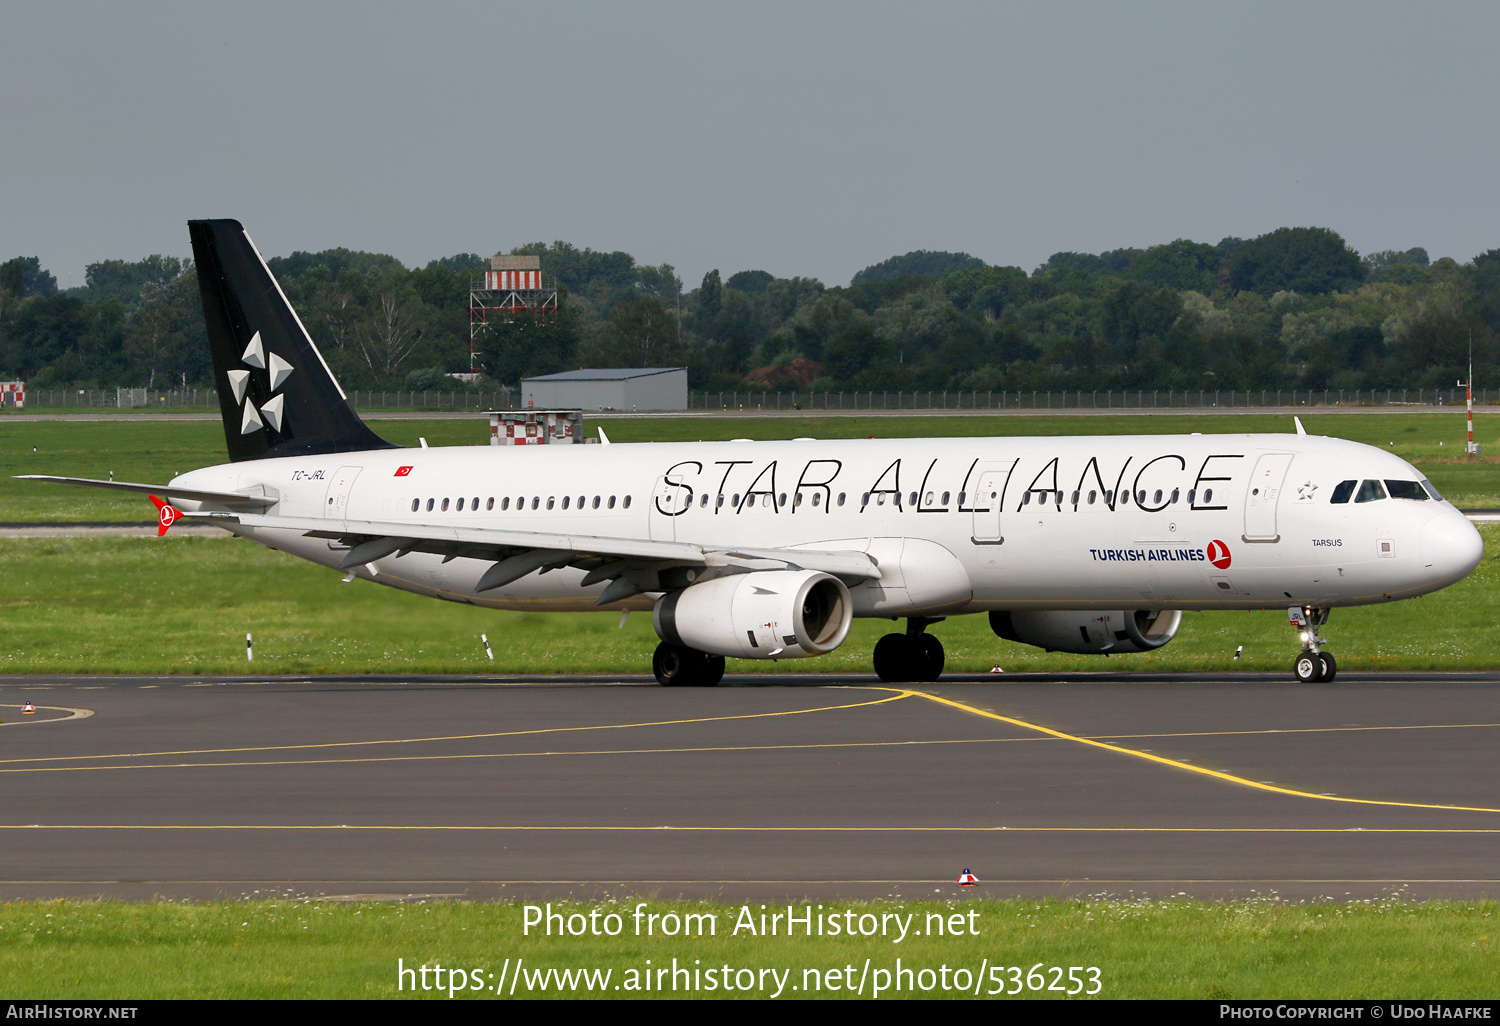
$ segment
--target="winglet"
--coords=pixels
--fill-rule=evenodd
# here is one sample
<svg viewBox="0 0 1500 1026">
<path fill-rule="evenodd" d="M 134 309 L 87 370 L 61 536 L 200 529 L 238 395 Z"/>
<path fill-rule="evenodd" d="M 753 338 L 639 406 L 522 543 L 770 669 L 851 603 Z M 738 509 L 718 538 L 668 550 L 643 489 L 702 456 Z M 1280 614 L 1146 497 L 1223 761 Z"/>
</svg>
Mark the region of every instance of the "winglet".
<svg viewBox="0 0 1500 1026">
<path fill-rule="evenodd" d="M 1305 436 L 1307 433 L 1299 417 L 1294 415 L 1294 422 L 1299 436 Z"/>
<path fill-rule="evenodd" d="M 154 495 L 149 495 L 151 500 L 158 510 L 158 537 L 163 537 L 182 515 L 181 512 L 168 503 Z"/>
</svg>

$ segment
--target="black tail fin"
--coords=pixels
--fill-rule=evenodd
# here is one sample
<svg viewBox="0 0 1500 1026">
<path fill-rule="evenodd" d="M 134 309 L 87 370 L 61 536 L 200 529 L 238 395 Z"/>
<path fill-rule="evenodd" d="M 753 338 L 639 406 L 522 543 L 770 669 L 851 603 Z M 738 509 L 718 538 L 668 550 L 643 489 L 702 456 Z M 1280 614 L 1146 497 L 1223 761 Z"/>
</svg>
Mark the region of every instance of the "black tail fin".
<svg viewBox="0 0 1500 1026">
<path fill-rule="evenodd" d="M 376 435 L 359 419 L 241 224 L 233 220 L 189 221 L 189 226 L 230 460 L 237 462 L 262 458 L 396 448 Z"/>
</svg>

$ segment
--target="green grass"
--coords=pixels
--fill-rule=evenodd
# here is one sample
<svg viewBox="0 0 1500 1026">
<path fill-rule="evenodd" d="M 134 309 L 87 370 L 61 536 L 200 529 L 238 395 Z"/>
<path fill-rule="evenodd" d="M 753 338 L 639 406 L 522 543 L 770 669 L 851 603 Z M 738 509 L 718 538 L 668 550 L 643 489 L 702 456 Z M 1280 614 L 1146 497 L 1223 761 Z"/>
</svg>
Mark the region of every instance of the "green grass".
<svg viewBox="0 0 1500 1026">
<path fill-rule="evenodd" d="M 656 640 L 648 614 L 634 613 L 620 630 L 618 613 L 512 613 L 436 601 L 357 580 L 346 586 L 338 573 L 235 538 L 172 537 L 156 538 L 40 538 L 0 540 L 0 621 L 6 626 L 0 673 L 240 673 L 273 674 L 438 672 L 475 673 L 646 672 Z M 1500 527 L 1483 527 L 1488 553 L 1471 577 L 1436 594 L 1405 602 L 1338 610 L 1325 630 L 1342 669 L 1492 668 L 1500 659 Z M 948 672 L 984 672 L 998 661 L 1007 671 L 1096 671 L 1287 670 L 1298 646 L 1282 611 L 1188 612 L 1175 642 L 1155 652 L 1104 657 L 1046 653 L 995 638 L 984 615 L 953 617 L 931 629 L 946 645 Z M 830 656 L 776 663 L 730 660 L 732 672 L 869 672 L 874 641 L 895 626 L 886 620 L 856 620 L 848 641 Z M 244 633 L 255 636 L 254 667 L 244 660 Z M 486 632 L 498 658 L 488 661 L 478 637 Z M 1231 656 L 1243 644 L 1241 661 Z"/>
<path fill-rule="evenodd" d="M 190 469 L 226 461 L 221 425 L 217 421 L 163 422 L 122 417 L 114 421 L 0 421 L 0 521 L 48 521 L 153 520 L 154 510 L 143 496 L 12 480 L 19 473 L 105 478 L 160 483 Z M 739 437 L 774 439 L 807 436 L 822 438 L 1130 434 L 1291 430 L 1289 418 L 1279 415 L 1192 415 L 1158 416 L 963 416 L 747 418 L 723 417 L 587 418 L 586 427 L 601 424 L 614 442 L 720 440 Z M 1460 506 L 1500 506 L 1500 455 L 1469 460 L 1462 457 L 1464 415 L 1458 410 L 1439 414 L 1308 414 L 1302 418 L 1308 430 L 1384 447 L 1417 464 L 1447 496 Z M 372 424 L 377 433 L 398 444 L 415 446 L 423 436 L 433 445 L 478 445 L 487 440 L 487 421 L 476 415 L 472 419 L 379 421 Z M 1499 455 L 1500 437 L 1490 437 L 1495 421 L 1481 418 L 1478 439 Z"/>
<path fill-rule="evenodd" d="M 443 966 L 445 982 L 473 985 L 474 976 L 452 977 L 449 970 L 478 971 L 481 984 L 491 987 L 520 958 L 527 969 L 609 969 L 608 997 L 631 997 L 629 972 L 671 966 L 790 971 L 783 997 L 850 997 L 845 990 L 808 995 L 804 970 L 852 970 L 857 983 L 869 958 L 872 982 L 901 965 L 919 970 L 966 969 L 972 981 L 983 965 L 1019 966 L 1022 977 L 1040 963 L 1042 984 L 1066 984 L 1067 966 L 1098 967 L 1101 998 L 1302 999 L 1398 998 L 1493 999 L 1500 985 L 1495 902 L 1410 904 L 1394 899 L 1358 903 L 1250 901 L 1219 903 L 1144 900 L 825 903 L 824 911 L 911 914 L 918 930 L 930 915 L 963 914 L 979 935 L 878 938 L 732 935 L 742 906 L 651 902 L 648 911 L 717 914 L 714 937 L 636 937 L 632 923 L 633 899 L 597 906 L 623 915 L 619 937 L 524 936 L 522 904 L 344 904 L 287 897 L 277 900 L 197 903 L 29 902 L 0 906 L 0 990 L 8 999 L 343 998 L 495 999 L 495 993 L 437 990 L 397 991 L 397 967 Z M 575 997 L 588 992 L 529 991 L 523 982 L 514 997 Z M 682 997 L 768 996 L 715 990 Z M 936 988 L 917 997 L 970 996 Z M 1016 986 L 1007 970 L 998 979 L 1007 992 Z M 554 910 L 587 912 L 592 906 L 573 904 Z M 1024 997 L 1062 997 L 1028 988 Z M 996 986 L 986 971 L 980 989 Z"/>
</svg>

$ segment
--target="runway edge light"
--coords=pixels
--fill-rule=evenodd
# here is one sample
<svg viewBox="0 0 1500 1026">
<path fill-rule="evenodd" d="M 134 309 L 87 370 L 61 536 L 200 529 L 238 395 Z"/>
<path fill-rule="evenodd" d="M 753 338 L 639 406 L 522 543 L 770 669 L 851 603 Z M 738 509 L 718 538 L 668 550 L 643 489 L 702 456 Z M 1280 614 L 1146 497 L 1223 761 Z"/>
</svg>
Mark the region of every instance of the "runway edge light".
<svg viewBox="0 0 1500 1026">
<path fill-rule="evenodd" d="M 968 868 L 965 868 L 958 877 L 956 881 L 960 887 L 970 887 L 976 885 L 978 882 L 977 878 L 972 874 Z"/>
</svg>

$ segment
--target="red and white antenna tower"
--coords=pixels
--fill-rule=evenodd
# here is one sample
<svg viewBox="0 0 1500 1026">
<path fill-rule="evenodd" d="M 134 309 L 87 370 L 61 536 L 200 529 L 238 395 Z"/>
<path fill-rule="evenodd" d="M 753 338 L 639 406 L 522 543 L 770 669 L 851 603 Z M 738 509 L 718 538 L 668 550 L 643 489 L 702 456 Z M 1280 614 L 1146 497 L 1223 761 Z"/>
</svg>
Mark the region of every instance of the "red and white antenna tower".
<svg viewBox="0 0 1500 1026">
<path fill-rule="evenodd" d="M 558 288 L 556 279 L 544 276 L 540 269 L 540 256 L 534 255 L 500 253 L 490 259 L 490 268 L 481 279 L 474 280 L 470 287 L 470 373 L 477 371 L 476 349 L 479 337 L 492 321 L 512 319 L 522 315 L 545 317 L 556 312 L 558 307 Z"/>
</svg>

